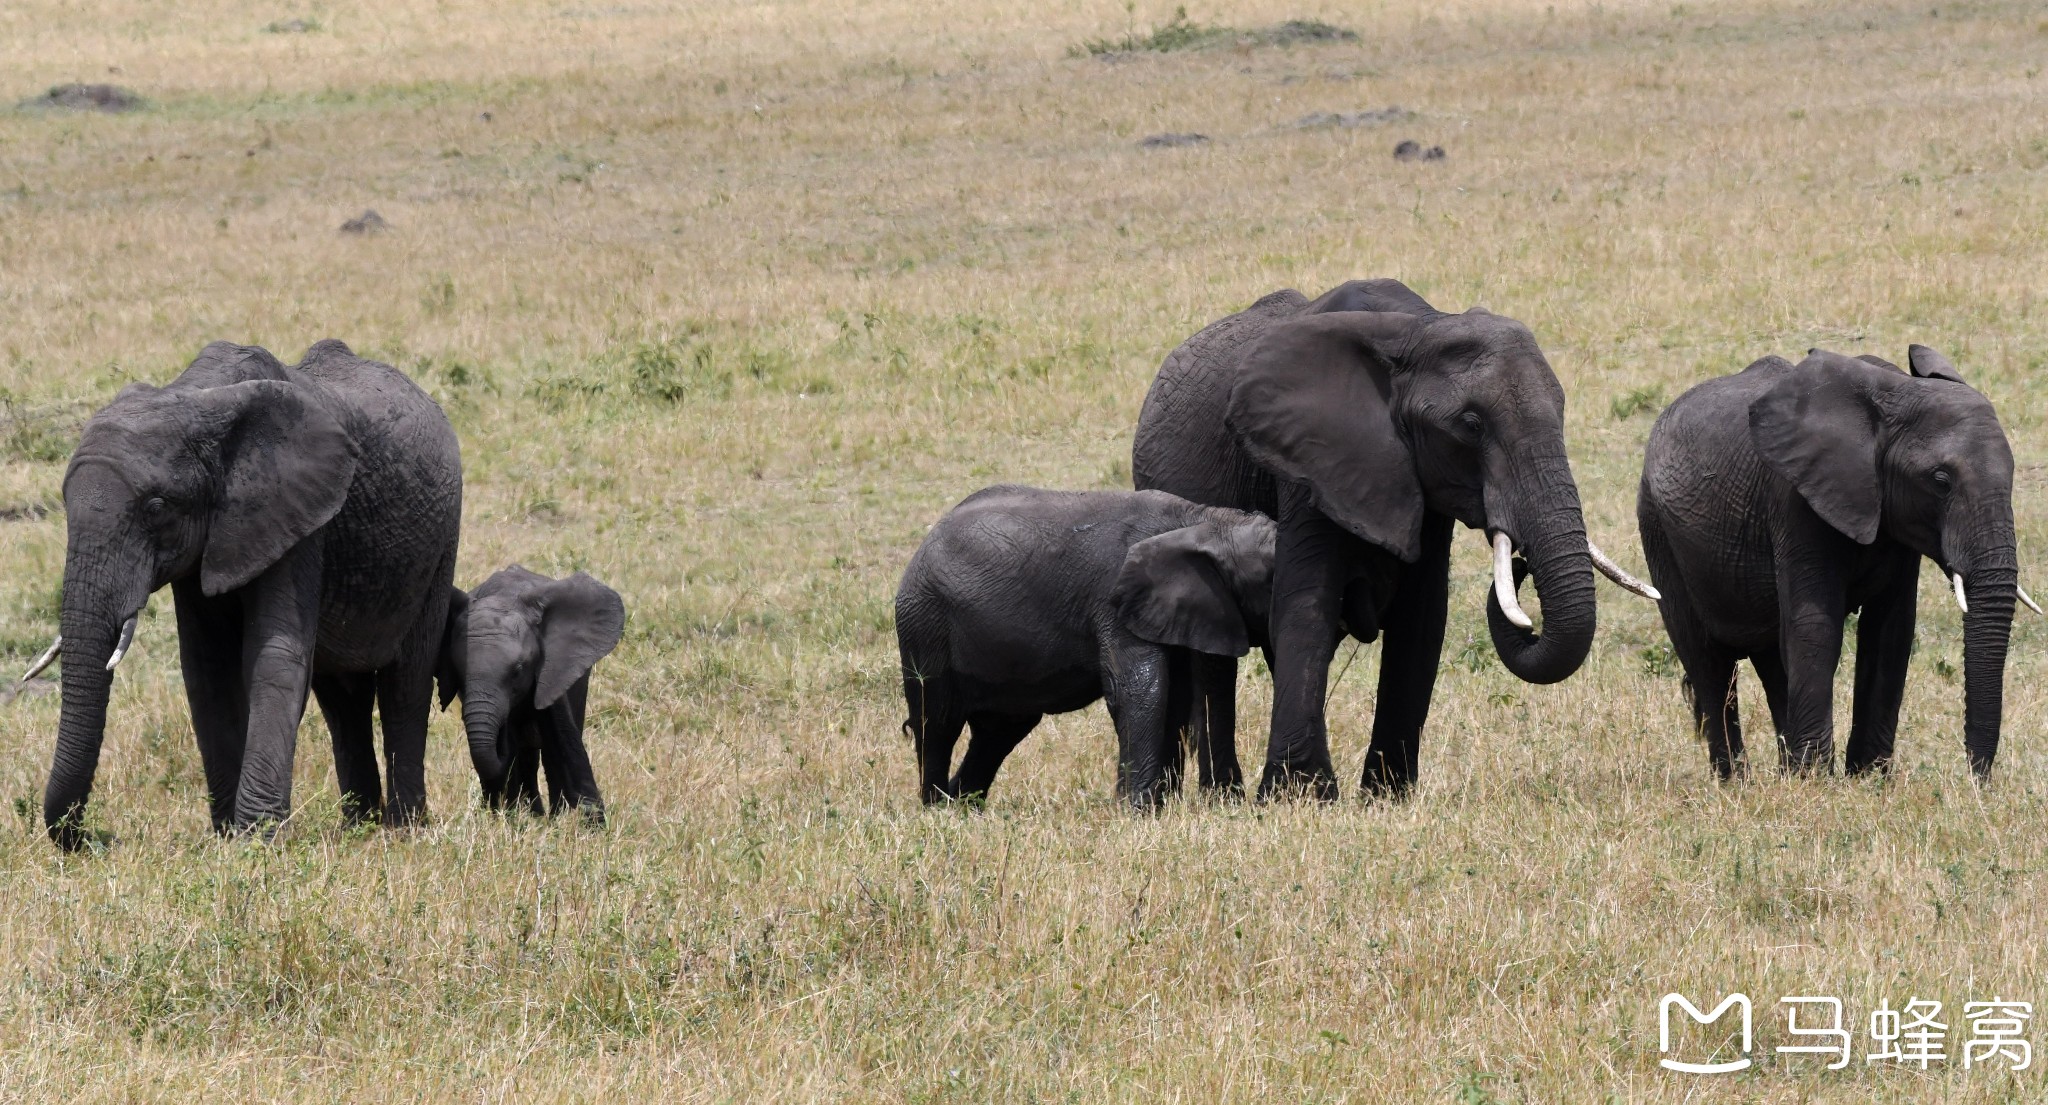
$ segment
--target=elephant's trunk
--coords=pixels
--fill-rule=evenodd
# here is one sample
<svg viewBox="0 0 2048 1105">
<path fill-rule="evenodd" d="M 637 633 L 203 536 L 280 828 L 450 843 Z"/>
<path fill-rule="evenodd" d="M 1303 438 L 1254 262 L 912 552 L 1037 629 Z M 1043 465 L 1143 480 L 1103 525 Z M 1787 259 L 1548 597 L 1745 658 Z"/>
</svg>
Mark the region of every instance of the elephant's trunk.
<svg viewBox="0 0 2048 1105">
<path fill-rule="evenodd" d="M 61 617 L 62 653 L 61 683 L 62 699 L 58 738 L 44 800 L 44 822 L 51 839 L 61 848 L 72 852 L 86 845 L 83 821 L 102 746 L 112 677 L 108 664 L 123 623 L 137 612 L 147 597 L 146 580 L 133 579 L 141 573 L 124 571 L 86 552 L 74 541 L 67 560 Z"/>
<path fill-rule="evenodd" d="M 500 751 L 500 739 L 508 715 L 506 707 L 496 693 L 472 688 L 464 695 L 463 718 L 473 764 L 486 797 L 490 798 L 502 792 L 508 767 Z"/>
<path fill-rule="evenodd" d="M 1504 665 L 1519 678 L 1534 684 L 1556 683 L 1576 672 L 1588 655 L 1595 630 L 1595 588 L 1592 563 L 1577 491 L 1561 448 L 1530 463 L 1520 494 L 1512 498 L 1514 516 L 1526 520 L 1519 528 L 1520 550 L 1534 579 L 1543 617 L 1540 635 L 1511 621 L 1495 595 L 1489 591 L 1488 620 L 1492 641 Z"/>
<path fill-rule="evenodd" d="M 2017 563 L 2008 523 L 2005 543 L 1977 556 L 1963 574 L 1969 609 L 1964 618 L 1965 717 L 1964 738 L 1970 765 L 1977 778 L 1988 778 L 2000 743 L 2004 670 L 2017 591 Z"/>
</svg>

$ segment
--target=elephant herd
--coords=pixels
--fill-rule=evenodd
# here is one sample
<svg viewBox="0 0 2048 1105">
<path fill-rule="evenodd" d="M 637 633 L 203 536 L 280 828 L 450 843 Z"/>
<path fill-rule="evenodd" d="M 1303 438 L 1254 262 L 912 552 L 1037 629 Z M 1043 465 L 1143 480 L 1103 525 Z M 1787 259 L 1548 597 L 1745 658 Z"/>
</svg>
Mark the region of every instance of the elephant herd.
<svg viewBox="0 0 2048 1105">
<path fill-rule="evenodd" d="M 1330 663 L 1343 637 L 1385 643 L 1362 785 L 1367 793 L 1399 797 L 1413 784 L 1444 642 L 1450 545 L 1455 523 L 1485 532 L 1495 556 L 1487 626 L 1503 665 L 1529 683 L 1558 683 L 1582 666 L 1595 636 L 1595 570 L 1659 605 L 1712 766 L 1724 779 L 1744 770 L 1733 666 L 1748 658 L 1765 691 L 1783 765 L 1792 770 L 1834 769 L 1832 686 L 1848 615 L 1860 613 L 1852 722 L 1844 767 L 1852 774 L 1889 768 L 1913 634 L 1920 558 L 1934 561 L 1965 611 L 1965 749 L 1976 777 L 1987 777 L 1997 754 L 2005 658 L 2015 601 L 2038 608 L 2018 585 L 2012 501 L 2014 458 L 1993 408 L 1939 352 L 1913 345 L 1906 370 L 1880 358 L 1813 351 L 1797 366 L 1774 356 L 1689 390 L 1661 413 L 1650 435 L 1636 513 L 1653 587 L 1631 578 L 1589 541 L 1564 444 L 1564 391 L 1527 326 L 1480 309 L 1442 313 L 1397 280 L 1350 281 L 1313 300 L 1285 289 L 1204 328 L 1167 356 L 1145 399 L 1133 442 L 1134 492 L 1062 492 L 1001 485 L 970 496 L 935 524 L 906 569 L 896 602 L 903 685 L 926 803 L 982 797 L 1004 758 L 1043 716 L 1106 700 L 1118 737 L 1117 793 L 1137 808 L 1152 808 L 1177 786 L 1190 751 L 1203 787 L 1242 790 L 1234 733 L 1237 659 L 1262 647 L 1275 684 L 1260 796 L 1338 793 L 1324 716 Z M 1516 596 L 1533 579 L 1543 615 L 1540 633 Z M 970 737 L 957 769 L 952 754 L 964 728 Z"/>
<path fill-rule="evenodd" d="M 1658 603 L 1715 769 L 1726 778 L 1745 764 L 1732 674 L 1748 658 L 1765 690 L 1786 767 L 1833 769 L 1832 683 L 1848 614 L 1860 611 L 1848 772 L 1888 767 L 1913 635 L 1920 559 L 1933 560 L 1965 609 L 1965 745 L 1973 772 L 1987 776 L 1998 752 L 2004 660 L 2018 588 L 2011 451 L 1992 407 L 1939 352 L 1913 345 L 1907 366 L 1815 350 L 1798 365 L 1773 357 L 1691 389 L 1662 412 L 1650 436 L 1637 506 L 1652 587 L 1631 578 L 1589 542 L 1564 442 L 1564 390 L 1527 326 L 1480 309 L 1446 314 L 1395 280 L 1350 281 L 1313 300 L 1288 289 L 1204 328 L 1167 356 L 1144 402 L 1133 444 L 1134 491 L 1063 492 L 1002 485 L 973 494 L 936 523 L 908 564 L 895 603 L 908 720 L 926 803 L 983 796 L 1005 758 L 1044 716 L 1106 700 L 1118 735 L 1118 794 L 1147 809 L 1178 787 L 1188 750 L 1204 787 L 1242 791 L 1234 717 L 1238 658 L 1262 648 L 1275 684 L 1261 795 L 1338 793 L 1325 716 L 1330 661 L 1343 637 L 1385 642 L 1363 789 L 1396 797 L 1413 785 L 1445 635 L 1450 548 L 1455 524 L 1484 531 L 1495 555 L 1487 625 L 1503 665 L 1532 684 L 1565 680 L 1586 660 L 1596 632 L 1594 571 Z M 152 593 L 171 587 L 184 683 L 217 831 L 265 829 L 289 818 L 296 736 L 310 692 L 328 722 L 345 818 L 405 825 L 425 816 L 424 744 L 437 684 L 443 709 L 459 696 L 473 765 L 488 804 L 604 817 L 583 737 L 590 670 L 620 642 L 626 615 L 619 594 L 582 572 L 555 580 L 511 565 L 468 593 L 454 586 L 463 487 L 459 443 L 443 411 L 404 375 L 329 339 L 289 367 L 261 348 L 214 342 L 169 386 L 131 385 L 87 421 L 63 482 L 68 531 L 59 637 L 23 681 L 63 655 L 61 720 L 43 808 L 48 834 L 66 850 L 102 839 L 85 826 L 113 677 Z M 1525 578 L 1540 597 L 1541 632 L 1517 600 Z M 381 771 L 372 731 L 373 712 L 384 729 Z"/>
<path fill-rule="evenodd" d="M 538 771 L 546 768 L 552 805 L 603 815 L 581 736 L 589 670 L 622 636 L 625 612 L 618 594 L 581 572 L 557 581 L 511 566 L 468 594 L 454 587 L 463 477 L 457 438 L 440 407 L 402 374 L 328 339 L 289 367 L 262 348 L 213 342 L 167 387 L 132 384 L 88 420 L 64 478 L 67 536 L 60 634 L 22 681 L 63 655 L 61 721 L 43 808 L 49 836 L 66 851 L 103 841 L 84 824 L 102 742 L 113 670 L 129 649 L 146 601 L 166 584 L 172 589 L 184 683 L 217 831 L 261 829 L 289 818 L 296 737 L 309 692 L 317 699 L 330 731 L 344 817 L 407 825 L 425 816 L 425 737 L 437 678 L 444 707 L 459 695 L 474 765 L 488 801 L 539 808 Z M 373 709 L 383 725 L 385 770 L 380 771 L 372 734 Z"/>
</svg>

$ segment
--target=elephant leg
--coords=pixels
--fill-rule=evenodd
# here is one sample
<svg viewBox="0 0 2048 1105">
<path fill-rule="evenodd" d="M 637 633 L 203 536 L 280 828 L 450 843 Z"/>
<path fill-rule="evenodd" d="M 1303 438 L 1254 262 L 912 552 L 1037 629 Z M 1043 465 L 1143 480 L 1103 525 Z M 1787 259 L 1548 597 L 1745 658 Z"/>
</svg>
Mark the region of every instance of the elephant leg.
<svg viewBox="0 0 2048 1105">
<path fill-rule="evenodd" d="M 1764 691 L 1777 741 L 1782 749 L 1786 723 L 1785 713 L 1788 699 L 1787 676 L 1781 657 L 1774 647 L 1752 655 L 1749 659 Z"/>
<path fill-rule="evenodd" d="M 1041 720 L 1042 714 L 1001 714 L 978 712 L 968 717 L 971 735 L 959 769 L 950 784 L 951 794 L 961 798 L 977 798 L 985 795 L 1004 760 Z"/>
<path fill-rule="evenodd" d="M 1451 517 L 1430 513 L 1424 517 L 1419 560 L 1402 568 L 1392 600 L 1380 619 L 1383 637 L 1382 658 L 1373 731 L 1362 777 L 1362 787 L 1368 795 L 1403 796 L 1417 779 L 1419 739 L 1430 708 L 1445 632 L 1450 551 L 1454 529 Z"/>
<path fill-rule="evenodd" d="M 1911 562 L 1900 566 L 1901 579 L 1864 606 L 1860 615 L 1851 727 L 1845 758 L 1845 771 L 1855 776 L 1870 771 L 1889 772 L 1892 761 L 1898 719 L 1916 626 L 1919 555 L 1908 553 Z"/>
<path fill-rule="evenodd" d="M 1240 795 L 1243 790 L 1243 778 L 1235 741 L 1238 659 L 1191 651 L 1188 656 L 1189 676 L 1189 714 L 1186 725 L 1188 746 L 1193 750 L 1200 787 Z"/>
<path fill-rule="evenodd" d="M 538 718 L 536 714 L 515 725 L 515 749 L 508 761 L 503 801 L 503 807 L 508 810 L 521 810 L 540 816 L 545 809 L 538 779 L 542 756 Z"/>
<path fill-rule="evenodd" d="M 1163 712 L 1164 770 L 1164 788 L 1169 793 L 1180 793 L 1183 785 L 1187 756 L 1194 737 L 1193 724 L 1194 707 L 1198 696 L 1194 683 L 1193 657 L 1199 654 L 1185 648 L 1169 648 L 1167 652 L 1167 669 Z"/>
<path fill-rule="evenodd" d="M 584 738 L 588 675 L 584 675 L 540 717 L 541 742 L 540 752 L 550 789 L 549 813 L 554 814 L 570 808 L 581 810 L 587 821 L 599 826 L 605 823 L 604 803 L 591 767 Z"/>
<path fill-rule="evenodd" d="M 173 593 L 178 628 L 181 669 L 209 794 L 211 819 L 215 832 L 225 832 L 232 826 L 245 745 L 248 705 L 242 674 L 242 618 L 239 596 L 233 593 L 211 598 L 204 596 L 196 579 L 173 582 Z"/>
<path fill-rule="evenodd" d="M 1162 806 L 1166 795 L 1169 761 L 1178 757 L 1177 735 L 1167 731 L 1169 661 L 1166 648 L 1127 637 L 1105 649 L 1104 667 L 1109 673 L 1104 696 L 1118 736 L 1117 794 L 1137 810 L 1147 812 Z"/>
<path fill-rule="evenodd" d="M 423 626 L 397 660 L 376 673 L 376 693 L 382 728 L 389 789 L 385 805 L 386 823 L 395 827 L 423 823 L 427 815 L 425 764 L 426 741 L 433 701 L 433 678 L 440 628 L 427 629 Z"/>
<path fill-rule="evenodd" d="M 1696 731 L 1707 744 L 1711 763 L 1720 779 L 1728 780 L 1747 772 L 1735 674 L 1737 659 L 1732 651 L 1711 643 L 1696 643 L 1690 647 L 1677 650 L 1686 673 L 1685 687 L 1693 712 Z"/>
<path fill-rule="evenodd" d="M 297 732 L 304 715 L 318 633 L 320 581 L 320 559 L 317 543 L 307 542 L 295 548 L 243 589 L 242 664 L 249 705 L 247 733 L 232 824 L 238 830 L 282 822 L 291 814 L 291 791 Z"/>
<path fill-rule="evenodd" d="M 344 820 L 349 826 L 381 817 L 383 790 L 376 754 L 373 725 L 376 684 L 372 673 L 330 673 L 313 674 L 310 685 L 330 732 Z"/>
<path fill-rule="evenodd" d="M 925 805 L 937 804 L 955 796 L 951 789 L 952 761 L 953 750 L 966 723 L 966 712 L 949 678 L 944 676 L 922 678 L 906 675 L 904 682 L 908 713 L 905 727 L 912 739 L 920 763 L 920 798 Z"/>
<path fill-rule="evenodd" d="M 1290 484 L 1282 493 L 1276 549 L 1270 627 L 1274 658 L 1274 694 L 1267 760 L 1259 790 L 1261 801 L 1284 793 L 1305 791 L 1324 801 L 1334 801 L 1338 792 L 1329 748 L 1325 708 L 1330 663 L 1343 632 L 1340 607 L 1356 545 L 1362 544 L 1314 508 L 1305 488 Z"/>
<path fill-rule="evenodd" d="M 1854 549 L 1849 540 L 1816 519 L 1795 519 L 1796 528 L 1779 543 L 1777 590 L 1780 610 L 1780 656 L 1788 678 L 1782 765 L 1787 771 L 1834 770 L 1833 682 L 1839 666 L 1847 599 L 1840 566 Z"/>
</svg>

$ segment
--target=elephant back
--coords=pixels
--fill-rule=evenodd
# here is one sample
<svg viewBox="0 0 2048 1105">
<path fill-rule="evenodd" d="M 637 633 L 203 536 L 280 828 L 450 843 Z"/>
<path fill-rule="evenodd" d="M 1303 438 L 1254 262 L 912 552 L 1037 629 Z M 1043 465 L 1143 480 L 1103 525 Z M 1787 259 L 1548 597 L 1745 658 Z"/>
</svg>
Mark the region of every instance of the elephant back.
<svg viewBox="0 0 2048 1105">
<path fill-rule="evenodd" d="M 1273 477 L 1254 462 L 1227 427 L 1226 416 L 1238 356 L 1276 323 L 1303 313 L 1310 301 L 1297 290 L 1286 289 L 1264 296 L 1248 308 L 1210 324 L 1172 351 L 1163 363 L 1146 396 L 1134 438 L 1132 473 L 1137 490 L 1162 490 L 1200 504 L 1277 514 L 1277 490 Z"/>
</svg>

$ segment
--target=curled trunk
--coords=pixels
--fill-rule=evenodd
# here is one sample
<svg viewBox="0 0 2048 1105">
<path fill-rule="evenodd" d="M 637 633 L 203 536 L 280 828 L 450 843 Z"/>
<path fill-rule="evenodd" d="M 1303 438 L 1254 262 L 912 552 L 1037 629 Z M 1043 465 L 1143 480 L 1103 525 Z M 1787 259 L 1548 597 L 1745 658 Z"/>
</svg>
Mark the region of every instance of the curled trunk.
<svg viewBox="0 0 2048 1105">
<path fill-rule="evenodd" d="M 465 697 L 463 705 L 463 719 L 473 764 L 487 797 L 502 791 L 508 766 L 500 748 L 500 741 L 507 715 L 505 707 L 490 693 L 473 693 Z"/>
<path fill-rule="evenodd" d="M 1489 591 L 1488 620 L 1492 641 L 1504 665 L 1519 678 L 1534 684 L 1558 683 L 1576 672 L 1590 652 L 1596 621 L 1593 569 L 1577 492 L 1561 452 L 1535 466 L 1535 477 L 1513 502 L 1518 516 L 1530 520 L 1520 531 L 1520 552 L 1534 581 L 1542 612 L 1541 634 L 1513 625 Z"/>
</svg>

